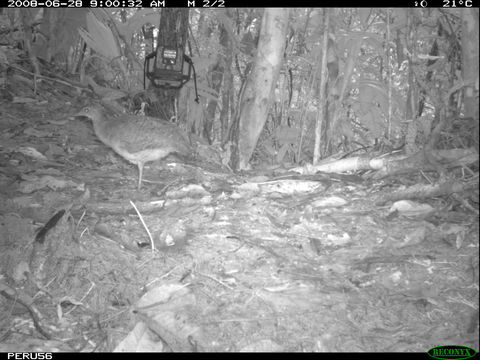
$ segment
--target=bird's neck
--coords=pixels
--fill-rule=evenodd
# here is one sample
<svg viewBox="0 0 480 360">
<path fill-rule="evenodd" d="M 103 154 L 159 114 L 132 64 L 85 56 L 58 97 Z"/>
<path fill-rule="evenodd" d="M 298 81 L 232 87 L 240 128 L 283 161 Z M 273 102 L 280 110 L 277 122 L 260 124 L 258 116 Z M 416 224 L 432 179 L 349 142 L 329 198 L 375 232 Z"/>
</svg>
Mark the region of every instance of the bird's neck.
<svg viewBox="0 0 480 360">
<path fill-rule="evenodd" d="M 107 127 L 106 123 L 104 120 L 103 116 L 100 116 L 98 117 L 92 121 L 93 125 L 94 131 L 98 137 L 102 140 L 104 140 L 106 136 L 104 135 L 108 133 L 107 132 L 106 130 L 108 130 Z"/>
</svg>

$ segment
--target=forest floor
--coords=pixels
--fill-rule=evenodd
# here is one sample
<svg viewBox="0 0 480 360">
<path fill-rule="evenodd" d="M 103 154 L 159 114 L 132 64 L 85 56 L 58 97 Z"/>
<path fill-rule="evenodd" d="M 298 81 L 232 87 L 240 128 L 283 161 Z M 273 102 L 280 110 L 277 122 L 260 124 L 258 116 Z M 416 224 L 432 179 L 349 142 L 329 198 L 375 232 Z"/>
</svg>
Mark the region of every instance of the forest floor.
<svg viewBox="0 0 480 360">
<path fill-rule="evenodd" d="M 423 180 L 419 174 L 378 180 L 322 176 L 313 180 L 260 169 L 238 175 L 215 166 L 176 163 L 171 160 L 146 164 L 142 191 L 136 190 L 137 169 L 97 140 L 89 122 L 69 119 L 78 109 L 75 105 L 15 104 L 3 104 L 0 111 L 0 299 L 0 351 L 199 351 L 392 352 L 425 352 L 438 345 L 465 345 L 478 350 L 479 248 L 479 216 L 450 198 L 442 197 L 379 205 L 378 198 Z"/>
</svg>

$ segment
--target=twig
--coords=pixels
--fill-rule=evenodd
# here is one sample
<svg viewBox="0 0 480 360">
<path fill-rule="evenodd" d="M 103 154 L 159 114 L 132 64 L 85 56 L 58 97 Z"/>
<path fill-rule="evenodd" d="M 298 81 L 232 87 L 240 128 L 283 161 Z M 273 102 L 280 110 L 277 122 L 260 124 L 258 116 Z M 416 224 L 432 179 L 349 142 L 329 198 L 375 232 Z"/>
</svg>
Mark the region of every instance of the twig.
<svg viewBox="0 0 480 360">
<path fill-rule="evenodd" d="M 152 253 L 155 252 L 155 247 L 154 243 L 153 238 L 142 216 L 137 208 L 134 203 L 130 200 L 130 204 L 132 205 L 140 219 L 140 220 L 144 227 L 145 228 L 150 240 L 151 244 Z"/>
</svg>

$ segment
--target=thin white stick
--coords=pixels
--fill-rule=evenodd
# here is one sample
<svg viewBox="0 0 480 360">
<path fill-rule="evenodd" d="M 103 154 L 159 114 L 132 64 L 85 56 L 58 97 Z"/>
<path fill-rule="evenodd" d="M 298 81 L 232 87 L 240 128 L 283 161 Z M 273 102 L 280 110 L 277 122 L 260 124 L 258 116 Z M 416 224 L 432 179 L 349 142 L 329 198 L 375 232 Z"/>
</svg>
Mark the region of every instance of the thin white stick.
<svg viewBox="0 0 480 360">
<path fill-rule="evenodd" d="M 130 199 L 130 204 L 132 205 L 140 219 L 140 220 L 144 227 L 149 237 L 151 244 L 151 248 L 153 253 L 155 251 L 155 247 L 154 243 L 153 238 L 141 214 L 133 202 Z"/>
</svg>

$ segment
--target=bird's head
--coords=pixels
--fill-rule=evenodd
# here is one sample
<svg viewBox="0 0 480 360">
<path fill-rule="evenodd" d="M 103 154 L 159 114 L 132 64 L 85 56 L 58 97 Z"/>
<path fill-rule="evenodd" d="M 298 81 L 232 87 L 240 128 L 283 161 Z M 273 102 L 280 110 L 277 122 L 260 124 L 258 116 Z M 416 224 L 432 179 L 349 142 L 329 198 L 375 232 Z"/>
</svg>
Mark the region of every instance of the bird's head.
<svg viewBox="0 0 480 360">
<path fill-rule="evenodd" d="M 74 115 L 74 117 L 86 117 L 92 120 L 93 122 L 98 121 L 103 117 L 103 113 L 101 109 L 97 107 L 89 106 L 85 107 L 81 110 L 81 111 Z"/>
</svg>

